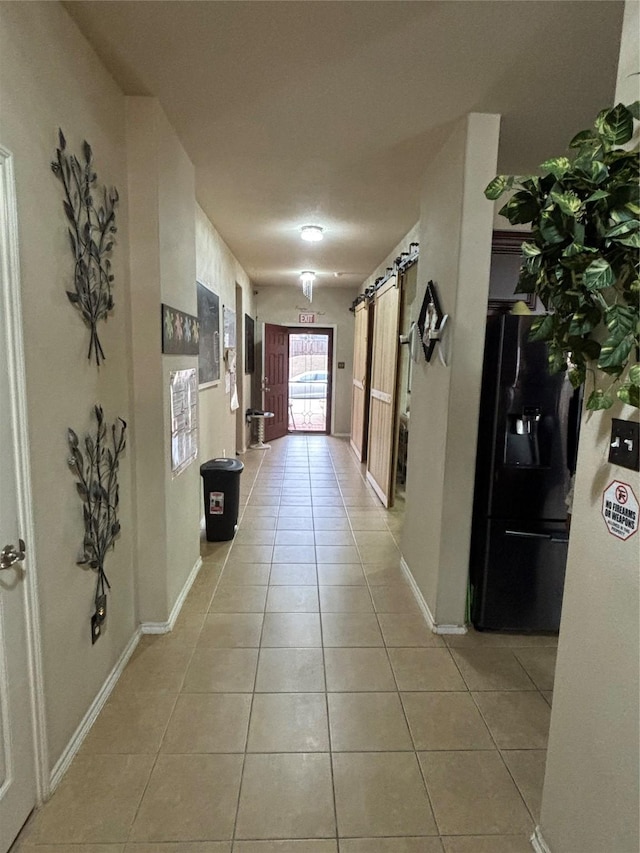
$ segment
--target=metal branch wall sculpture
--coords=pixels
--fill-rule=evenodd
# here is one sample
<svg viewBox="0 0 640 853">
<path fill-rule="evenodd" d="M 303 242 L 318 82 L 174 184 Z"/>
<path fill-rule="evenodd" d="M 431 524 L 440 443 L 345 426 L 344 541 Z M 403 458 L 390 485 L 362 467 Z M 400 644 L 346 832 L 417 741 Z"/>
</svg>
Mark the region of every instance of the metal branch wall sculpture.
<svg viewBox="0 0 640 853">
<path fill-rule="evenodd" d="M 105 357 L 99 338 L 97 326 L 99 320 L 106 320 L 109 312 L 113 309 L 112 284 L 114 280 L 109 257 L 114 244 L 114 235 L 117 230 L 115 223 L 115 210 L 119 197 L 116 188 L 97 188 L 97 175 L 94 171 L 92 149 L 86 140 L 83 145 L 83 164 L 75 155 L 67 153 L 65 136 L 59 129 L 59 146 L 56 150 L 56 159 L 51 164 L 52 171 L 62 182 L 64 189 L 63 207 L 70 224 L 68 230 L 71 248 L 74 258 L 74 289 L 66 291 L 70 301 L 80 312 L 90 331 L 89 360 L 94 357 L 98 367 Z"/>
<path fill-rule="evenodd" d="M 103 567 L 108 550 L 114 547 L 116 539 L 120 532 L 120 524 L 118 520 L 119 490 L 118 477 L 119 459 L 126 446 L 126 422 L 120 418 L 111 427 L 111 442 L 108 441 L 108 432 L 101 406 L 95 405 L 94 412 L 97 422 L 95 438 L 87 434 L 83 441 L 86 456 L 82 453 L 78 436 L 72 429 L 68 428 L 68 441 L 70 449 L 69 466 L 77 478 L 76 488 L 83 503 L 84 537 L 78 565 L 87 565 L 98 573 L 95 601 L 96 610 L 92 618 L 92 643 L 101 635 L 101 627 L 106 618 L 106 588 L 111 588 Z"/>
</svg>

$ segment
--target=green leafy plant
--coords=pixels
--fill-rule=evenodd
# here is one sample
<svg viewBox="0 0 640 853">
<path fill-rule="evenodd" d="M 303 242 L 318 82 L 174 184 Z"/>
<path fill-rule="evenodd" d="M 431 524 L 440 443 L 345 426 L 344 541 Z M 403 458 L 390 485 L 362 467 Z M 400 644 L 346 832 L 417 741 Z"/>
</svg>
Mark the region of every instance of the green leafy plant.
<svg viewBox="0 0 640 853">
<path fill-rule="evenodd" d="M 112 284 L 114 280 L 109 257 L 114 244 L 114 236 L 117 230 L 115 222 L 115 210 L 119 197 L 116 189 L 103 187 L 101 191 L 96 187 L 97 175 L 94 170 L 92 148 L 86 140 L 83 144 L 83 165 L 74 154 L 67 154 L 65 137 L 59 129 L 59 146 L 56 150 L 56 159 L 51 164 L 52 171 L 62 182 L 64 189 L 63 207 L 69 223 L 68 233 L 74 260 L 74 289 L 66 291 L 68 299 L 80 312 L 90 331 L 89 359 L 94 355 L 97 366 L 105 357 L 98 335 L 97 326 L 99 320 L 106 320 L 109 312 L 113 309 Z M 101 204 L 96 204 L 94 193 L 101 197 Z"/>
<path fill-rule="evenodd" d="M 111 588 L 104 569 L 107 552 L 113 547 L 121 529 L 118 518 L 119 496 L 118 474 L 120 457 L 126 446 L 126 422 L 120 418 L 111 427 L 111 442 L 108 441 L 108 432 L 101 406 L 95 405 L 94 412 L 97 423 L 95 436 L 86 435 L 83 442 L 84 454 L 80 447 L 80 441 L 73 429 L 68 428 L 68 442 L 70 450 L 69 467 L 77 478 L 76 487 L 83 504 L 84 535 L 78 565 L 86 565 L 97 572 L 96 607 L 98 611 L 99 598 L 105 596 L 105 586 Z M 106 598 L 102 607 L 106 614 Z"/>
<path fill-rule="evenodd" d="M 516 292 L 537 294 L 548 313 L 534 322 L 530 338 L 548 343 L 550 372 L 568 370 L 574 388 L 584 383 L 589 370 L 595 382 L 586 404 L 591 411 L 612 407 L 615 393 L 623 402 L 640 407 L 640 366 L 637 359 L 640 340 L 639 300 L 640 295 L 639 264 L 640 233 L 639 164 L 638 146 L 628 150 L 624 148 L 634 135 L 634 121 L 639 120 L 639 101 L 626 106 L 620 104 L 599 114 L 592 129 L 579 132 L 569 144 L 574 156 L 552 158 L 541 165 L 542 176 L 498 176 L 486 187 L 485 196 L 494 201 L 510 190 L 517 189 L 500 211 L 513 225 L 531 223 L 532 238 L 522 244 L 523 260 Z M 599 387 L 596 368 L 613 378 L 606 388 Z"/>
</svg>

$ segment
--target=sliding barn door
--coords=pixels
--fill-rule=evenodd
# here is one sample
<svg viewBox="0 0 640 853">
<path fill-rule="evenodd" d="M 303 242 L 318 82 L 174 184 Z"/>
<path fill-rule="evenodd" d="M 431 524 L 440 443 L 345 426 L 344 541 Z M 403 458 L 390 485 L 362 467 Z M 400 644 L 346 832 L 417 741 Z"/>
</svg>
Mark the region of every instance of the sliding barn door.
<svg viewBox="0 0 640 853">
<path fill-rule="evenodd" d="M 396 275 L 391 277 L 375 294 L 375 312 L 374 316 L 370 400 L 367 478 L 386 507 L 393 505 L 393 485 L 395 438 L 395 428 L 399 321 L 401 293 Z"/>
<path fill-rule="evenodd" d="M 366 300 L 356 305 L 355 314 L 354 347 L 352 391 L 351 424 L 351 445 L 359 460 L 364 461 L 367 455 L 367 440 L 369 405 L 370 357 L 370 318 L 373 310 Z"/>
</svg>

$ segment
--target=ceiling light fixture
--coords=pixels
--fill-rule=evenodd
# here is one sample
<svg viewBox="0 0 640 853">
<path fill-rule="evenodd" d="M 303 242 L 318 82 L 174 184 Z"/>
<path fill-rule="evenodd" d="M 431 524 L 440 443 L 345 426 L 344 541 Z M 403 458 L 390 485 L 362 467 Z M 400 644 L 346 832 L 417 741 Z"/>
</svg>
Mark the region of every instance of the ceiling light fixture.
<svg viewBox="0 0 640 853">
<path fill-rule="evenodd" d="M 301 228 L 301 238 L 308 242 L 317 242 L 323 240 L 323 227 L 316 225 L 306 225 Z"/>
<path fill-rule="evenodd" d="M 313 285 L 315 278 L 315 272 L 307 270 L 301 272 L 300 277 L 304 296 L 312 303 Z"/>
</svg>

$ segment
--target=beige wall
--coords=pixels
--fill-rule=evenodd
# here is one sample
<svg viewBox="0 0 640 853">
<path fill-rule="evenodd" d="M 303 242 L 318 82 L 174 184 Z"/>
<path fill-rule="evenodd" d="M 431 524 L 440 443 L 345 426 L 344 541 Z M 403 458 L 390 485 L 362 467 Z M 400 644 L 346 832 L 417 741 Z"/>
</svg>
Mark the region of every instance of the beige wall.
<svg viewBox="0 0 640 853">
<path fill-rule="evenodd" d="M 131 421 L 127 316 L 128 265 L 125 124 L 124 98 L 60 5 L 56 3 L 4 3 L 0 5 L 0 51 L 1 141 L 14 153 L 17 187 L 22 296 L 34 517 L 36 542 L 28 544 L 38 578 L 44 665 L 46 719 L 51 767 L 56 763 L 80 721 L 134 632 L 134 524 L 131 478 L 133 455 L 130 444 L 120 465 L 122 535 L 105 563 L 111 586 L 107 627 L 97 645 L 91 646 L 90 623 L 95 587 L 95 573 L 75 565 L 83 534 L 82 509 L 67 462 L 66 429 L 71 425 L 81 436 L 92 425 L 91 408 L 99 400 L 109 421 L 119 416 Z M 70 150 L 80 155 L 84 138 L 93 146 L 99 183 L 118 186 L 122 199 L 117 213 L 118 235 L 113 255 L 115 308 L 107 323 L 100 323 L 100 335 L 107 361 L 99 369 L 87 360 L 89 334 L 78 313 L 70 305 L 64 292 L 72 286 L 73 265 L 62 206 L 62 186 L 48 165 L 56 152 L 58 126 L 63 128 Z"/>
<path fill-rule="evenodd" d="M 640 499 L 639 474 L 607 463 L 611 418 L 638 419 L 638 410 L 617 405 L 607 412 L 583 416 L 581 431 L 570 542 L 562 616 L 540 830 L 552 853 L 636 853 L 640 849 L 638 772 L 639 746 L 639 601 L 638 534 L 624 542 L 609 535 L 601 515 L 602 492 L 614 478 L 632 484 Z M 627 104 L 637 97 L 637 74 L 640 24 L 637 3 L 626 3 L 616 100 Z"/>
<path fill-rule="evenodd" d="M 167 622 L 181 589 L 199 557 L 200 480 L 197 459 L 176 477 L 171 470 L 169 378 L 172 371 L 197 368 L 197 357 L 161 355 L 160 306 L 162 302 L 192 314 L 197 314 L 195 244 L 195 194 L 194 169 L 155 98 L 127 97 L 127 138 L 130 161 L 128 188 L 132 213 L 130 230 L 132 279 L 131 298 L 137 511 L 138 516 L 138 613 L 141 622 Z"/>
<path fill-rule="evenodd" d="M 283 287 L 259 287 L 255 303 L 257 315 L 256 336 L 261 343 L 263 323 L 271 323 L 285 325 L 298 325 L 298 313 L 311 311 L 316 314 L 316 326 L 334 326 L 334 367 L 333 433 L 339 435 L 350 435 L 350 417 L 353 353 L 354 318 L 349 309 L 357 294 L 357 290 L 315 286 L 313 294 L 313 302 L 309 304 L 299 288 Z M 345 362 L 345 369 L 338 369 L 337 362 Z M 258 357 L 258 376 L 262 368 Z M 262 405 L 258 396 L 257 405 Z"/>
<path fill-rule="evenodd" d="M 400 548 L 437 625 L 464 625 L 475 463 L 475 452 L 490 263 L 493 204 L 484 199 L 483 189 L 495 174 L 499 131 L 499 116 L 472 114 L 459 122 L 427 172 L 422 195 L 418 273 L 418 304 L 423 297 L 427 280 L 433 280 L 438 287 L 443 311 L 450 314 L 448 367 L 441 365 L 436 351 L 429 365 L 422 359 L 413 367 L 406 492 L 406 519 Z"/>
<path fill-rule="evenodd" d="M 216 385 L 201 390 L 199 395 L 200 409 L 200 461 L 225 455 L 233 457 L 236 452 L 243 453 L 248 443 L 248 430 L 244 423 L 244 409 L 251 407 L 251 391 L 252 377 L 244 374 L 244 317 L 240 317 L 243 337 L 239 339 L 237 368 L 238 383 L 242 383 L 243 401 L 239 416 L 230 410 L 230 395 L 225 392 L 224 372 Z M 226 305 L 236 310 L 236 284 L 242 289 L 242 313 L 255 317 L 253 290 L 249 278 L 200 207 L 196 205 L 196 261 L 197 279 L 217 293 L 220 299 L 220 318 L 222 323 L 222 306 Z M 238 442 L 236 428 L 238 416 L 243 419 L 242 440 Z"/>
</svg>

